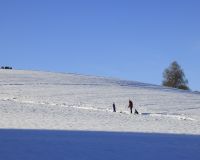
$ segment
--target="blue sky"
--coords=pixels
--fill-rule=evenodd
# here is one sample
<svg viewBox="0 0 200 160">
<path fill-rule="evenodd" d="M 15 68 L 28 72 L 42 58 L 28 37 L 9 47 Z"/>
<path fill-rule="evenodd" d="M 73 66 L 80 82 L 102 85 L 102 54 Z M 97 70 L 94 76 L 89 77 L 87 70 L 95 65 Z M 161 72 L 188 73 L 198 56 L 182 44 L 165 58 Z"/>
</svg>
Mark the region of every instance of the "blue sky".
<svg viewBox="0 0 200 160">
<path fill-rule="evenodd" d="M 163 71 L 172 61 L 177 60 L 184 70 L 189 83 L 190 88 L 194 90 L 200 90 L 199 62 L 200 58 L 200 1 L 188 0 L 140 0 L 136 1 L 132 0 L 78 0 L 35 0 L 31 1 L 23 0 L 0 0 L 0 65 L 10 65 L 17 69 L 24 69 L 39 70 L 61 72 L 74 72 L 78 73 L 105 76 L 138 81 L 155 84 L 161 84 Z"/>
</svg>

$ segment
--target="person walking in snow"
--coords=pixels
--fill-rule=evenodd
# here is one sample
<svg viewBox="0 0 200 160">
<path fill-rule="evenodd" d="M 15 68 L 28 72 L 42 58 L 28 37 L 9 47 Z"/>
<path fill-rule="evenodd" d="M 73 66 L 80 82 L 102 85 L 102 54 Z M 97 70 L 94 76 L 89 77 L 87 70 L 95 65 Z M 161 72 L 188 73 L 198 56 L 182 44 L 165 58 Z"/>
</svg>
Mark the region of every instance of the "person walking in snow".
<svg viewBox="0 0 200 160">
<path fill-rule="evenodd" d="M 129 99 L 129 104 L 128 108 L 130 108 L 130 112 L 132 115 L 133 104 L 134 103 L 130 100 Z"/>
<path fill-rule="evenodd" d="M 116 112 L 116 107 L 114 102 L 113 105 L 113 112 Z"/>
<path fill-rule="evenodd" d="M 128 108 L 130 108 L 130 112 L 132 115 L 133 107 L 133 103 L 130 99 L 129 101 L 129 105 Z M 139 113 L 135 108 L 134 114 L 139 114 Z"/>
</svg>

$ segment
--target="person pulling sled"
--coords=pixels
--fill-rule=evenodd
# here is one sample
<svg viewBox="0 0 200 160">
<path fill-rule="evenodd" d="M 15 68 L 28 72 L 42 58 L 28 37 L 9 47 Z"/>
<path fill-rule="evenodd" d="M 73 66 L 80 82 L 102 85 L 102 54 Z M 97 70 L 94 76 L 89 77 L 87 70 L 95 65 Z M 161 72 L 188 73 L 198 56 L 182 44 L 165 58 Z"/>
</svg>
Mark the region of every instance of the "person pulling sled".
<svg viewBox="0 0 200 160">
<path fill-rule="evenodd" d="M 130 108 L 130 112 L 132 115 L 133 109 L 133 103 L 130 99 L 129 101 L 129 105 L 128 108 Z M 135 108 L 134 114 L 139 114 L 139 113 Z"/>
</svg>

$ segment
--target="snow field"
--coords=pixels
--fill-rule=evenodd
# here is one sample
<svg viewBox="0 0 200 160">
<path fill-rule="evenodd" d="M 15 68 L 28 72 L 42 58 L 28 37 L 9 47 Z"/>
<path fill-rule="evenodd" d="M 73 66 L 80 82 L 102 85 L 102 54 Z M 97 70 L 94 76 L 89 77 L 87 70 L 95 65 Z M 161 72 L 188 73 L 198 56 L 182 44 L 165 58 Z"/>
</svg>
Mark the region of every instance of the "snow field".
<svg viewBox="0 0 200 160">
<path fill-rule="evenodd" d="M 200 95 L 195 93 L 189 92 L 136 82 L 125 81 L 109 78 L 71 74 L 13 70 L 0 70 L 0 147 L 0 159 L 6 160 L 19 159 L 38 159 L 76 159 L 133 159 L 134 156 L 137 159 L 200 159 Z M 140 113 L 139 115 L 131 115 L 127 107 L 129 99 L 132 99 L 136 108 Z M 116 103 L 117 113 L 112 113 L 112 102 Z"/>
</svg>

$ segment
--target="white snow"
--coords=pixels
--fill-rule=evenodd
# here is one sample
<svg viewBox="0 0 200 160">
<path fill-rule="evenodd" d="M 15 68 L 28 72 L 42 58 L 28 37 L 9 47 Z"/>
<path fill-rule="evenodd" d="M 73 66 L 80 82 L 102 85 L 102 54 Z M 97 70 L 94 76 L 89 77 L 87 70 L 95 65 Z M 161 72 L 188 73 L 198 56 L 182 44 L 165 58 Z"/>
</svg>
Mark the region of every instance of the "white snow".
<svg viewBox="0 0 200 160">
<path fill-rule="evenodd" d="M 124 159 L 132 159 L 134 155 L 138 159 L 155 159 L 155 154 L 158 154 L 157 159 L 200 159 L 200 94 L 172 89 L 154 85 L 108 78 L 82 75 L 18 70 L 0 70 L 0 159 L 8 160 L 13 159 Z M 140 113 L 139 115 L 131 115 L 127 107 L 129 98 L 133 100 L 135 106 Z M 116 103 L 117 113 L 112 113 L 112 102 Z M 49 147 L 48 143 L 54 145 Z M 16 152 L 11 150 L 17 148 Z M 12 151 L 13 155 L 8 154 Z"/>
</svg>

